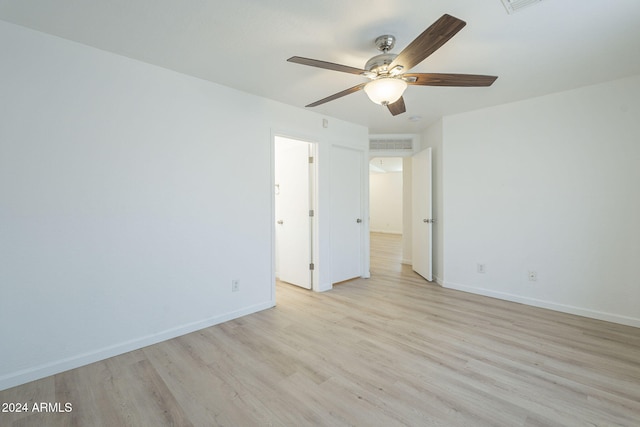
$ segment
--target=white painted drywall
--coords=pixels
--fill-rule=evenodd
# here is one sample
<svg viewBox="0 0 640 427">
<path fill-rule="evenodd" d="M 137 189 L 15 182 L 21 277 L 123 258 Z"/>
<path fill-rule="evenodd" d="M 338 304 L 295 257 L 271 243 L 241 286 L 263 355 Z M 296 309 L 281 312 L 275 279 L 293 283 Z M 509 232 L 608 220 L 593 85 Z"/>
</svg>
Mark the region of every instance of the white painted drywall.
<svg viewBox="0 0 640 427">
<path fill-rule="evenodd" d="M 108 357 L 274 305 L 273 134 L 287 134 L 318 142 L 319 205 L 329 206 L 330 153 L 332 144 L 349 144 L 368 149 L 367 128 L 331 119 L 327 130 L 322 127 L 323 116 L 0 21 L 0 244 L 0 390 L 18 384 Z M 329 267 L 329 214 L 327 209 L 318 211 L 319 266 Z M 331 273 L 326 267 L 319 278 L 329 289 Z M 231 293 L 231 279 L 240 279 L 240 291 Z"/>
<path fill-rule="evenodd" d="M 640 75 L 624 79 L 445 118 L 443 130 L 444 245 L 445 286 L 640 327 L 640 289 L 637 268 L 640 252 Z M 486 263 L 486 274 L 476 273 L 476 263 Z M 529 270 L 537 271 L 537 282 L 528 281 Z"/>
<path fill-rule="evenodd" d="M 403 214 L 403 177 L 402 172 L 388 172 L 384 173 L 370 173 L 370 231 L 387 233 L 402 234 Z"/>
</svg>

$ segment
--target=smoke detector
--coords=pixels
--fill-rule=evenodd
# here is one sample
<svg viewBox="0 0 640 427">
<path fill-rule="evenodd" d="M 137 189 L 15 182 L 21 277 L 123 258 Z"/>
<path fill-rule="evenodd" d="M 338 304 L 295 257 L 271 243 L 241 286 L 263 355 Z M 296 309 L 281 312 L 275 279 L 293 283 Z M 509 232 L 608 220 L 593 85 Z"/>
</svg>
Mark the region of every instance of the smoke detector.
<svg viewBox="0 0 640 427">
<path fill-rule="evenodd" d="M 507 11 L 507 13 L 512 14 L 521 10 L 522 9 L 532 5 L 538 3 L 543 0 L 501 0 L 503 4 Z"/>
</svg>

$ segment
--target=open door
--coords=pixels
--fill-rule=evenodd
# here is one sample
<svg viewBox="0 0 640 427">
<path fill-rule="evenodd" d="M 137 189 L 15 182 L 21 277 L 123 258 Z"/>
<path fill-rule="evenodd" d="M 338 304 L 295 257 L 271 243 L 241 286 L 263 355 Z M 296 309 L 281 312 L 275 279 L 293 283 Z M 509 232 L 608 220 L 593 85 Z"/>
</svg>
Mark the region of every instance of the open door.
<svg viewBox="0 0 640 427">
<path fill-rule="evenodd" d="M 279 137 L 275 137 L 275 207 L 276 229 L 276 276 L 281 280 L 308 289 L 312 289 L 312 219 L 311 164 L 309 160 L 312 145 L 308 142 Z"/>
<path fill-rule="evenodd" d="M 432 274 L 432 229 L 434 220 L 432 216 L 432 163 L 431 148 L 427 148 L 413 156 L 412 163 L 412 227 L 413 231 L 412 242 L 412 266 L 413 270 L 429 281 L 433 281 Z"/>
</svg>

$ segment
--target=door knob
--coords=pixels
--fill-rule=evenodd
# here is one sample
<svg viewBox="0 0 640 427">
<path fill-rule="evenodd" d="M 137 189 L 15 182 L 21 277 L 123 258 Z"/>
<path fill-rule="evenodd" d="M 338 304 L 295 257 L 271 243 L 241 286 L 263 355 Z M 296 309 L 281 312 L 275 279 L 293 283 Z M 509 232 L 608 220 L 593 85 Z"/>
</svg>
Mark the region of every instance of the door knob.
<svg viewBox="0 0 640 427">
<path fill-rule="evenodd" d="M 283 220 L 279 220 L 278 219 L 277 224 L 282 225 L 283 224 Z"/>
<path fill-rule="evenodd" d="M 362 219 L 359 218 L 355 221 L 358 223 L 362 223 Z"/>
<path fill-rule="evenodd" d="M 424 224 L 425 223 L 429 223 L 430 221 L 427 219 L 423 219 Z"/>
</svg>

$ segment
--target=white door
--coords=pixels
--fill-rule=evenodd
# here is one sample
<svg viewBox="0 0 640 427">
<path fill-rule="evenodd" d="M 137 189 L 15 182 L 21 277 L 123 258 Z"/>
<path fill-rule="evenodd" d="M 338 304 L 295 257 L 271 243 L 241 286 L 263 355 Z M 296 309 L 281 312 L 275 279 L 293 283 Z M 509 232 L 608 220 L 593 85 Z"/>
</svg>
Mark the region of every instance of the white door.
<svg viewBox="0 0 640 427">
<path fill-rule="evenodd" d="M 311 274 L 310 265 L 312 261 L 311 243 L 310 190 L 310 144 L 306 142 L 276 137 L 275 142 L 275 207 L 276 229 L 276 275 L 280 280 L 306 288 L 311 289 Z"/>
<path fill-rule="evenodd" d="M 412 165 L 412 226 L 413 230 L 412 243 L 412 264 L 413 270 L 428 280 L 432 281 L 432 228 L 433 224 L 432 211 L 432 171 L 431 148 L 420 152 L 413 156 Z"/>
<path fill-rule="evenodd" d="M 331 165 L 331 258 L 332 284 L 361 276 L 363 270 L 362 263 L 363 232 L 365 225 L 363 215 L 363 188 L 362 183 L 363 159 L 364 153 L 358 150 L 334 146 L 332 150 Z"/>
</svg>

